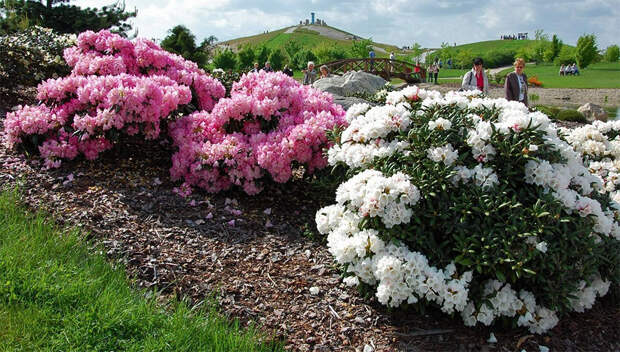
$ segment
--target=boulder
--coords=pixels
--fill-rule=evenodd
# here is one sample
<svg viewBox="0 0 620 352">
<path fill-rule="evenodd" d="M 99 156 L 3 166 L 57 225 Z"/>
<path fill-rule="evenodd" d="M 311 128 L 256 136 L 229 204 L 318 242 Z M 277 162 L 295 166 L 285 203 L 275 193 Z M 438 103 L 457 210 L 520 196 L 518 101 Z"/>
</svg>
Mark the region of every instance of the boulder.
<svg viewBox="0 0 620 352">
<path fill-rule="evenodd" d="M 336 76 L 319 79 L 313 83 L 313 87 L 322 91 L 331 93 L 335 95 L 345 96 L 349 96 L 355 93 L 363 93 L 374 94 L 379 90 L 383 88 L 387 81 L 380 77 L 372 74 L 361 71 L 350 71 L 341 76 Z"/>
<path fill-rule="evenodd" d="M 356 97 L 345 97 L 338 95 L 333 95 L 335 105 L 336 104 L 338 104 L 342 106 L 344 110 L 348 110 L 351 106 L 357 103 L 369 103 L 369 102 L 363 99 Z"/>
<path fill-rule="evenodd" d="M 585 117 L 588 122 L 592 122 L 596 120 L 600 120 L 601 121 L 606 122 L 608 118 L 608 114 L 601 106 L 594 104 L 590 103 L 586 103 L 578 108 L 577 111 L 581 112 Z"/>
</svg>

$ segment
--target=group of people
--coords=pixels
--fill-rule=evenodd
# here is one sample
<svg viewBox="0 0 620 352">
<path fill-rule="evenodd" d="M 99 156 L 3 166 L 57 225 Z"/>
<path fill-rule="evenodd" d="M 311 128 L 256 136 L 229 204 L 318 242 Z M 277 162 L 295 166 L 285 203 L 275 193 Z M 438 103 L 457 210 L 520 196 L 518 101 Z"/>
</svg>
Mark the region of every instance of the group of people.
<svg viewBox="0 0 620 352">
<path fill-rule="evenodd" d="M 319 69 L 319 74 L 315 70 L 315 64 L 313 61 L 309 61 L 307 65 L 307 69 L 302 71 L 304 74 L 302 84 L 306 85 L 310 85 L 314 83 L 318 79 L 331 77 L 332 76 L 329 72 L 327 65 L 322 65 Z"/>
<path fill-rule="evenodd" d="M 253 67 L 254 68 L 249 71 L 252 72 L 257 72 L 261 71 L 270 72 L 274 72 L 274 70 L 271 65 L 269 61 L 266 61 L 264 67 L 260 68 L 258 62 L 254 62 Z M 285 74 L 290 77 L 292 77 L 293 73 L 292 69 L 290 69 L 288 65 L 285 65 L 282 71 Z"/>
<path fill-rule="evenodd" d="M 579 70 L 576 64 L 576 63 L 571 64 L 573 65 L 569 64 L 566 65 L 562 64 L 559 71 L 559 75 L 562 76 L 575 75 L 579 75 Z"/>
<path fill-rule="evenodd" d="M 525 73 L 523 72 L 525 67 L 525 60 L 521 58 L 517 58 L 514 63 L 514 71 L 510 73 L 506 76 L 504 88 L 505 92 L 505 99 L 512 101 L 518 101 L 528 106 L 528 96 L 527 77 Z M 475 58 L 473 61 L 473 65 L 472 70 L 467 72 L 464 76 L 462 81 L 461 90 L 478 90 L 488 95 L 489 85 L 488 78 L 483 68 L 483 62 L 482 58 Z"/>
</svg>

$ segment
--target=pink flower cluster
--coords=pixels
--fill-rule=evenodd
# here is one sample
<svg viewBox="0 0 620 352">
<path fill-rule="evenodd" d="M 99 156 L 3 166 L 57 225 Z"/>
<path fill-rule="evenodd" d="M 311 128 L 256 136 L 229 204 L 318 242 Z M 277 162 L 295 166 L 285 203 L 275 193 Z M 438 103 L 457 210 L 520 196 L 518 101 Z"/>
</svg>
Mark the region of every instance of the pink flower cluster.
<svg viewBox="0 0 620 352">
<path fill-rule="evenodd" d="M 212 192 L 227 189 L 233 185 L 241 186 L 248 194 L 257 194 L 261 189 L 257 181 L 267 173 L 277 182 L 286 182 L 292 177 L 292 163 L 304 164 L 309 173 L 328 164 L 323 155 L 323 149 L 329 146 L 325 131 L 346 124 L 345 112 L 339 105 L 335 105 L 330 95 L 300 84 L 293 79 L 281 73 L 261 72 L 244 75 L 233 87 L 230 98 L 222 99 L 216 104 L 211 112 L 197 112 L 170 124 L 169 132 L 179 150 L 173 156 L 171 172 L 172 179 L 184 179 L 186 185 L 197 186 Z"/>
<path fill-rule="evenodd" d="M 59 159 L 71 159 L 76 157 L 79 151 L 88 159 L 95 159 L 101 151 L 111 148 L 112 144 L 105 137 L 107 131 L 113 129 L 132 135 L 142 132 L 147 140 L 159 137 L 160 130 L 160 121 L 168 116 L 181 105 L 188 104 L 191 100 L 191 92 L 189 88 L 163 76 L 139 77 L 122 74 L 115 76 L 71 76 L 55 80 L 51 79 L 40 84 L 38 88 L 38 97 L 44 104 L 34 107 L 22 107 L 15 112 L 7 114 L 5 129 L 9 147 L 21 142 L 24 136 L 36 134 L 46 136 L 46 141 L 39 148 L 40 153 L 46 160 L 47 166 L 59 166 Z M 74 136 L 69 136 L 70 131 Z"/>
<path fill-rule="evenodd" d="M 196 94 L 199 109 L 210 111 L 217 100 L 225 96 L 225 88 L 220 82 L 209 76 L 193 62 L 185 60 L 181 56 L 167 52 L 150 40 L 138 39 L 133 42 L 127 39 L 106 30 L 98 32 L 87 31 L 80 34 L 77 40 L 77 46 L 66 49 L 64 55 L 66 62 L 73 68 L 72 75 L 96 75 L 105 76 L 125 73 L 136 76 L 165 76 L 180 84 L 191 87 Z"/>
<path fill-rule="evenodd" d="M 65 50 L 65 59 L 73 69 L 71 75 L 64 78 L 47 80 L 38 86 L 38 99 L 43 103 L 39 106 L 21 107 L 14 113 L 9 113 L 5 122 L 5 139 L 9 147 L 25 142 L 25 136 L 36 135 L 39 141 L 45 140 L 38 148 L 48 167 L 58 167 L 61 159 L 73 159 L 81 152 L 87 159 L 94 159 L 103 151 L 112 148 L 112 142 L 105 137 L 113 130 L 131 135 L 142 133 L 147 140 L 159 137 L 161 120 L 166 118 L 182 106 L 193 102 L 198 108 L 210 111 L 216 102 L 225 95 L 225 89 L 220 82 L 209 76 L 194 63 L 185 60 L 180 56 L 166 52 L 151 41 L 140 39 L 133 42 L 105 30 L 97 33 L 90 31 L 80 34 L 76 46 Z"/>
</svg>

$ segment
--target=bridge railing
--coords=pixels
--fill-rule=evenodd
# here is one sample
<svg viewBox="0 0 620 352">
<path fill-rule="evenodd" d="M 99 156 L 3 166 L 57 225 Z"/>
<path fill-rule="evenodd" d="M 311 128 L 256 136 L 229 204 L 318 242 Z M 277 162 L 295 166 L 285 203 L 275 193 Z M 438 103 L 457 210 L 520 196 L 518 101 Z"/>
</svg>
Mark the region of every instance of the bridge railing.
<svg viewBox="0 0 620 352">
<path fill-rule="evenodd" d="M 426 69 L 404 61 L 398 60 L 392 60 L 384 58 L 364 58 L 360 59 L 343 59 L 325 63 L 331 73 L 335 74 L 342 75 L 350 71 L 362 71 L 378 75 L 389 81 L 392 78 L 400 78 L 410 83 L 422 82 L 426 82 Z"/>
</svg>

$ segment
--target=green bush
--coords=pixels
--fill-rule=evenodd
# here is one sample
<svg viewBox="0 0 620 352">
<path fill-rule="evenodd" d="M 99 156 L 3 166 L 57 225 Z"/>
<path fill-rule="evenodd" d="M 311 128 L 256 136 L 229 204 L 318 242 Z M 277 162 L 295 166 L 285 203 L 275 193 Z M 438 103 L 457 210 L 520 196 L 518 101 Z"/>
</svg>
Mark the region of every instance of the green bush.
<svg viewBox="0 0 620 352">
<path fill-rule="evenodd" d="M 306 69 L 308 61 L 314 61 L 316 65 L 317 63 L 317 58 L 315 54 L 311 51 L 306 49 L 302 49 L 297 52 L 293 58 L 293 64 L 295 68 L 299 70 Z"/>
<path fill-rule="evenodd" d="M 546 106 L 540 105 L 541 106 L 536 106 L 536 109 L 541 112 L 545 114 L 551 118 L 556 118 L 556 117 L 560 110 L 559 108 L 555 107 Z"/>
<path fill-rule="evenodd" d="M 234 69 L 237 65 L 237 55 L 229 49 L 218 51 L 213 59 L 213 63 L 215 67 L 221 69 L 226 70 L 230 70 Z"/>
<path fill-rule="evenodd" d="M 561 109 L 555 116 L 556 119 L 562 121 L 577 122 L 586 123 L 587 121 L 584 115 L 580 112 L 576 110 L 568 109 Z"/>
</svg>

